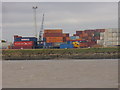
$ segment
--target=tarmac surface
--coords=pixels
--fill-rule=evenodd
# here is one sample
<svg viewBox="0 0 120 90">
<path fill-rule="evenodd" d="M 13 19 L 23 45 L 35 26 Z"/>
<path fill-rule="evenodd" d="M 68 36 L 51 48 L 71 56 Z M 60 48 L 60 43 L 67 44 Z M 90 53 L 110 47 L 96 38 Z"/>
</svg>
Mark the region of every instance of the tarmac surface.
<svg viewBox="0 0 120 90">
<path fill-rule="evenodd" d="M 118 86 L 118 60 L 116 59 L 109 60 L 109 59 L 104 60 L 104 59 L 98 59 L 94 60 L 34 60 L 10 61 L 2 61 L 2 87 L 5 88 L 117 88 Z"/>
</svg>

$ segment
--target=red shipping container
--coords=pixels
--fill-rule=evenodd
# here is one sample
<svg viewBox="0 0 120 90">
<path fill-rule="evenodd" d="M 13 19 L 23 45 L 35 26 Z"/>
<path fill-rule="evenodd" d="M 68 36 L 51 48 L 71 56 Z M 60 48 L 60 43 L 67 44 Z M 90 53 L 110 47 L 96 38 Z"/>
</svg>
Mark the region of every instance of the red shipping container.
<svg viewBox="0 0 120 90">
<path fill-rule="evenodd" d="M 34 42 L 32 41 L 16 41 L 18 42 L 14 42 L 14 46 L 34 46 Z"/>
<path fill-rule="evenodd" d="M 18 35 L 14 35 L 14 39 L 19 37 L 18 36 Z"/>
<path fill-rule="evenodd" d="M 83 38 L 83 34 L 80 34 L 79 37 L 82 38 Z"/>
<path fill-rule="evenodd" d="M 96 31 L 94 30 L 85 30 L 85 33 L 94 33 Z"/>
<path fill-rule="evenodd" d="M 83 33 L 79 35 L 80 38 L 87 37 L 88 37 L 88 34 L 87 33 Z"/>
<path fill-rule="evenodd" d="M 92 40 L 92 36 L 91 38 L 89 35 L 88 40 Z"/>
<path fill-rule="evenodd" d="M 18 36 L 18 38 L 22 38 L 22 36 Z"/>
<path fill-rule="evenodd" d="M 69 41 L 70 39 L 70 37 L 63 37 L 63 42 Z"/>
<path fill-rule="evenodd" d="M 82 34 L 83 31 L 76 31 L 77 36 L 78 35 Z"/>
<path fill-rule="evenodd" d="M 69 37 L 69 33 L 63 33 L 63 37 Z"/>
<path fill-rule="evenodd" d="M 73 34 L 73 36 L 77 36 L 77 34 Z"/>
<path fill-rule="evenodd" d="M 91 42 L 93 40 L 88 40 L 86 41 Z"/>
<path fill-rule="evenodd" d="M 73 34 L 73 36 L 79 36 L 81 34 Z"/>
<path fill-rule="evenodd" d="M 88 47 L 87 43 L 81 42 L 80 45 L 80 47 Z"/>
<path fill-rule="evenodd" d="M 97 42 L 95 41 L 90 41 L 92 42 L 87 42 L 87 44 L 90 48 L 91 47 L 97 44 Z"/>
<path fill-rule="evenodd" d="M 14 35 L 14 39 L 17 38 L 22 38 L 22 36 Z"/>
<path fill-rule="evenodd" d="M 105 29 L 96 29 L 96 32 L 105 32 Z"/>
<path fill-rule="evenodd" d="M 97 36 L 93 38 L 96 40 L 100 40 L 100 38 L 101 37 Z"/>
</svg>

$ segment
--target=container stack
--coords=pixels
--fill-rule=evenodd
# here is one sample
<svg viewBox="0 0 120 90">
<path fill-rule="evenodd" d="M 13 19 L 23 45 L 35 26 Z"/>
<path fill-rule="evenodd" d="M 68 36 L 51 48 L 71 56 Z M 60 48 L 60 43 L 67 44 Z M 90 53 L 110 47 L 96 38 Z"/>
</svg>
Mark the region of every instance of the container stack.
<svg viewBox="0 0 120 90">
<path fill-rule="evenodd" d="M 120 41 L 119 41 L 118 37 L 119 39 L 119 33 L 120 33 L 118 29 L 116 28 L 112 28 L 110 29 L 106 29 L 105 32 L 100 33 L 100 40 L 97 41 L 98 45 L 102 45 L 106 47 L 108 47 L 111 46 L 109 47 L 114 46 L 118 46 Z"/>
<path fill-rule="evenodd" d="M 70 40 L 69 33 L 63 33 L 63 42 L 66 42 Z"/>
<path fill-rule="evenodd" d="M 47 43 L 54 43 L 59 42 L 63 42 L 63 38 L 62 29 L 45 29 L 44 32 L 43 36 L 43 40 Z"/>
<path fill-rule="evenodd" d="M 71 35 L 70 40 L 74 40 L 79 39 L 79 36 L 72 36 Z"/>
<path fill-rule="evenodd" d="M 105 31 L 105 29 L 96 29 L 94 35 L 95 40 L 100 40 L 100 33 L 104 33 Z"/>
<path fill-rule="evenodd" d="M 87 34 L 87 38 L 86 39 L 90 43 L 90 45 L 93 45 L 95 43 L 95 40 L 94 40 L 94 33 L 95 33 L 95 30 L 85 30 L 86 35 Z M 88 45 L 89 45 L 89 44 Z"/>
<path fill-rule="evenodd" d="M 105 29 L 97 29 L 93 30 L 88 30 L 80 31 L 76 31 L 76 35 L 83 39 L 84 41 L 85 39 L 88 43 L 88 47 L 91 47 L 97 44 L 97 40 L 100 40 L 100 33 L 106 32 L 105 31 Z"/>
<path fill-rule="evenodd" d="M 40 48 L 73 48 L 73 45 L 75 48 L 75 44 L 74 46 L 73 43 L 79 43 L 79 46 L 77 47 L 92 47 L 96 45 L 97 45 L 97 43 L 103 44 L 103 41 L 104 38 L 104 41 L 106 40 L 104 36 L 106 35 L 101 36 L 101 35 L 106 33 L 103 33 L 107 30 L 103 29 L 96 29 L 92 30 L 92 29 L 81 31 L 76 31 L 76 34 L 74 34 L 71 36 L 69 36 L 69 33 L 63 33 L 63 30 L 61 29 L 45 29 L 44 31 L 43 38 L 43 42 L 41 44 L 37 44 L 37 38 L 33 37 L 24 37 L 16 35 L 15 34 L 14 39 L 13 48 L 16 49 L 25 49 Z M 116 33 L 114 33 L 114 36 L 116 36 Z M 113 34 L 109 34 L 112 35 L 113 37 Z M 116 41 L 116 38 L 115 39 Z"/>
<path fill-rule="evenodd" d="M 15 35 L 14 38 L 13 50 L 14 49 L 31 49 L 36 47 L 37 45 L 37 38 L 33 37 L 23 37 Z"/>
<path fill-rule="evenodd" d="M 82 34 L 83 31 L 76 31 L 76 34 L 73 35 L 78 36 L 81 34 Z"/>
</svg>

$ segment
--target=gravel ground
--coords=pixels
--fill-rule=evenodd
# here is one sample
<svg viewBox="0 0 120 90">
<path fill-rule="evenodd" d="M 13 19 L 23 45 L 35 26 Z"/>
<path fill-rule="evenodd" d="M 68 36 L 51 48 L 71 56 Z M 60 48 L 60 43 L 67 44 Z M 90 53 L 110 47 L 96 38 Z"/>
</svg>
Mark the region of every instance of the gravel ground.
<svg viewBox="0 0 120 90">
<path fill-rule="evenodd" d="M 117 88 L 118 86 L 118 60 L 112 59 L 114 60 L 102 60 L 98 59 L 100 60 L 34 60 L 26 61 L 28 60 L 16 61 L 3 61 L 2 64 L 3 68 L 2 69 L 2 82 L 3 88 Z"/>
</svg>

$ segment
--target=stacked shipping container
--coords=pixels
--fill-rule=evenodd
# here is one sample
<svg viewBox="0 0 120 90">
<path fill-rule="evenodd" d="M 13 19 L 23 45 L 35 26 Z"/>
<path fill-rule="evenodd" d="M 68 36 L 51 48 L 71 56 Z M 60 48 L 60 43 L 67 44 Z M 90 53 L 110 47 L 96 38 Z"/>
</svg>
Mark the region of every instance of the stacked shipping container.
<svg viewBox="0 0 120 90">
<path fill-rule="evenodd" d="M 74 40 L 79 39 L 79 36 L 72 36 L 71 35 L 70 40 Z"/>
<path fill-rule="evenodd" d="M 50 43 L 63 42 L 63 38 L 62 29 L 45 29 L 44 31 L 43 38 L 46 43 Z"/>
<path fill-rule="evenodd" d="M 100 40 L 99 40 L 96 42 L 100 45 L 106 46 L 104 47 L 112 46 L 116 46 L 120 45 L 119 42 L 120 42 L 118 38 L 119 38 L 119 34 L 120 34 L 119 30 L 116 28 L 112 28 L 110 29 L 106 29 L 105 32 L 100 33 Z"/>
<path fill-rule="evenodd" d="M 70 40 L 69 33 L 63 33 L 63 42 L 68 42 L 66 41 Z"/>
<path fill-rule="evenodd" d="M 59 42 L 63 42 L 63 37 L 46 37 L 46 43 L 52 43 Z"/>
<path fill-rule="evenodd" d="M 68 45 L 72 44 L 71 42 L 78 42 L 80 43 L 80 47 L 91 47 L 97 44 L 97 40 L 100 40 L 100 33 L 104 33 L 105 31 L 105 29 L 101 29 L 89 30 L 80 31 L 76 31 L 76 34 L 73 34 L 73 36 L 69 36 L 69 33 L 63 33 L 63 30 L 61 29 L 45 29 L 44 31 L 43 38 L 44 44 L 42 44 L 42 46 L 45 45 L 43 46 L 50 47 L 60 47 L 61 44 L 64 44 L 63 46 L 64 48 L 64 45 L 67 47 L 66 44 L 70 44 Z M 31 49 L 36 47 L 37 46 L 38 46 L 37 42 L 37 38 L 33 37 L 23 37 L 16 35 L 14 37 L 14 47 L 12 48 L 17 49 Z M 71 43 L 64 43 L 66 42 L 70 42 Z"/>
<path fill-rule="evenodd" d="M 84 40 L 85 40 L 89 43 L 87 43 L 89 48 L 90 47 L 91 47 L 97 44 L 97 40 L 100 40 L 100 33 L 105 32 L 105 29 L 96 29 L 94 30 L 88 30 L 80 31 L 76 31 L 76 35 L 83 39 Z"/>
<path fill-rule="evenodd" d="M 14 38 L 14 42 L 13 49 L 31 49 L 36 47 L 37 45 L 37 38 L 33 37 L 23 37 L 15 35 Z"/>
</svg>

